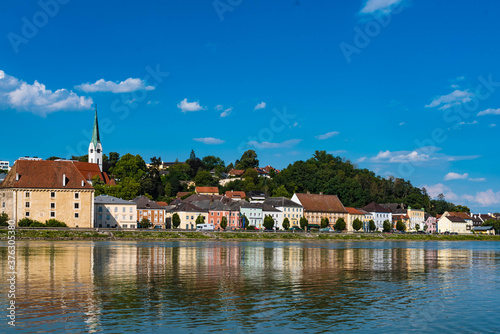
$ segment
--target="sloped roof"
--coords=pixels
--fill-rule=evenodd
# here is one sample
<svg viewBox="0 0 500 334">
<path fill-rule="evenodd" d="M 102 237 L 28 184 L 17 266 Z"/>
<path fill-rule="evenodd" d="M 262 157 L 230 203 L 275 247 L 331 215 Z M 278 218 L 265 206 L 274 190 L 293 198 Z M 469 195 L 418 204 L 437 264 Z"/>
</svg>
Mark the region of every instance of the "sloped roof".
<svg viewBox="0 0 500 334">
<path fill-rule="evenodd" d="M 294 202 L 289 199 L 285 197 L 270 197 L 265 200 L 264 204 L 273 205 L 271 206 L 278 207 L 296 207 L 303 208 L 301 207 L 303 206 L 298 203 Z"/>
<path fill-rule="evenodd" d="M 385 213 L 392 213 L 391 210 L 387 209 L 383 207 L 377 203 L 375 202 L 373 202 L 367 205 L 368 206 L 363 207 L 363 210 L 370 212 Z"/>
<path fill-rule="evenodd" d="M 218 194 L 219 192 L 218 187 L 196 187 L 195 189 L 196 193 L 213 193 Z"/>
<path fill-rule="evenodd" d="M 178 197 L 176 198 L 180 198 L 186 195 L 188 195 L 192 193 L 190 192 L 178 192 L 176 196 Z"/>
<path fill-rule="evenodd" d="M 310 194 L 296 193 L 297 196 L 300 202 L 303 206 L 305 211 L 318 212 L 328 212 L 343 213 L 347 213 L 347 212 L 337 195 L 330 195 Z"/>
<path fill-rule="evenodd" d="M 350 214 L 355 215 L 363 215 L 365 214 L 356 209 L 351 207 L 345 207 L 346 211 Z"/>
<path fill-rule="evenodd" d="M 245 170 L 240 170 L 232 169 L 227 173 L 230 175 L 238 176 L 242 176 L 245 172 Z"/>
<path fill-rule="evenodd" d="M 112 185 L 116 185 L 116 183 L 113 179 L 112 181 L 107 174 L 100 171 L 99 165 L 95 163 L 84 162 L 76 161 L 72 161 L 73 163 L 83 176 L 86 180 L 91 180 L 96 176 L 98 176 L 100 180 L 106 184 Z"/>
<path fill-rule="evenodd" d="M 111 196 L 105 195 L 101 195 L 94 198 L 94 203 L 99 204 L 121 204 L 132 205 L 136 205 L 136 203 L 119 198 Z"/>
<path fill-rule="evenodd" d="M 163 207 L 167 207 L 168 205 L 168 203 L 167 202 L 157 201 L 156 203 L 161 206 Z"/>
<path fill-rule="evenodd" d="M 447 212 L 452 216 L 459 217 L 465 220 L 470 220 L 472 219 L 470 215 L 468 213 L 464 212 Z"/>
<path fill-rule="evenodd" d="M 465 220 L 459 217 L 453 216 L 446 216 L 445 219 L 446 217 L 449 221 L 454 222 L 466 223 L 465 222 Z"/>
<path fill-rule="evenodd" d="M 172 210 L 175 212 L 207 212 L 208 210 L 200 208 L 192 203 L 187 202 L 183 202 L 178 205 L 176 209 Z"/>
<path fill-rule="evenodd" d="M 0 188 L 28 188 L 51 189 L 93 189 L 92 185 L 89 184 L 71 161 L 51 161 L 39 160 L 35 161 L 31 160 L 17 160 L 14 165 L 3 182 L 0 184 Z M 66 178 L 66 186 L 63 185 L 63 174 Z M 16 181 L 16 174 L 19 174 L 19 180 Z"/>
<path fill-rule="evenodd" d="M 282 212 L 271 205 L 269 205 L 265 203 L 263 205 L 263 211 L 272 212 Z"/>
<path fill-rule="evenodd" d="M 155 202 L 151 200 L 145 196 L 139 196 L 132 200 L 133 202 L 137 204 L 137 209 L 147 209 L 145 210 L 152 209 L 166 209 Z"/>
<path fill-rule="evenodd" d="M 226 191 L 225 196 L 231 198 L 246 198 L 246 195 L 244 191 Z"/>
</svg>

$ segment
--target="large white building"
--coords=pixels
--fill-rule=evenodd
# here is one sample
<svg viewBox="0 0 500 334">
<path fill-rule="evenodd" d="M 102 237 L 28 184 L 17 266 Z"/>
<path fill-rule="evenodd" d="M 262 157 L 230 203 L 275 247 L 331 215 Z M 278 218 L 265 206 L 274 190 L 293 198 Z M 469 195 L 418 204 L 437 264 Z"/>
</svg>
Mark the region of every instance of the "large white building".
<svg viewBox="0 0 500 334">
<path fill-rule="evenodd" d="M 282 230 L 282 225 L 284 218 L 288 218 L 290 223 L 290 227 L 295 226 L 299 226 L 300 220 L 304 214 L 304 209 L 302 205 L 284 197 L 272 197 L 267 199 L 264 203 L 266 205 L 271 205 L 282 213 L 280 217 L 278 217 L 278 222 L 277 226 Z"/>
<path fill-rule="evenodd" d="M 365 211 L 370 212 L 373 216 L 373 222 L 374 220 L 376 226 L 376 230 L 381 231 L 383 230 L 383 222 L 387 220 L 392 223 L 392 214 L 391 210 L 383 207 L 377 203 L 373 202 L 362 208 Z"/>
</svg>

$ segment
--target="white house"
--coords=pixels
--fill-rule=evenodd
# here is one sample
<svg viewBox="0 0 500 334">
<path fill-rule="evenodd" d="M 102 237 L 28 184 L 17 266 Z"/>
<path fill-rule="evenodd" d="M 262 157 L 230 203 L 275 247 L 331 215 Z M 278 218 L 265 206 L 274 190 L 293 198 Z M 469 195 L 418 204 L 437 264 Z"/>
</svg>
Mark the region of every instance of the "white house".
<svg viewBox="0 0 500 334">
<path fill-rule="evenodd" d="M 265 205 L 269 205 L 282 212 L 282 216 L 277 219 L 280 219 L 278 226 L 282 229 L 282 223 L 285 218 L 289 218 L 288 219 L 290 223 L 290 227 L 295 226 L 299 226 L 300 220 L 304 215 L 304 209 L 302 205 L 284 197 L 272 197 L 267 199 L 264 203 Z"/>
<path fill-rule="evenodd" d="M 136 228 L 137 224 L 136 213 L 137 207 L 136 203 L 111 196 L 103 195 L 94 198 L 94 227 L 109 228 L 119 227 L 120 228 Z"/>
<path fill-rule="evenodd" d="M 270 216 L 273 218 L 274 222 L 274 227 L 283 230 L 282 221 L 283 223 L 283 212 L 278 209 L 264 203 L 263 206 L 263 220 L 266 216 Z"/>
<path fill-rule="evenodd" d="M 373 216 L 373 222 L 374 220 L 376 226 L 376 230 L 380 230 L 379 231 L 383 230 L 383 222 L 387 220 L 392 223 L 392 214 L 391 210 L 383 207 L 377 203 L 373 202 L 362 208 L 365 211 L 370 212 Z"/>
<path fill-rule="evenodd" d="M 243 227 L 254 226 L 260 229 L 263 227 L 263 209 L 262 204 L 247 203 L 243 201 L 241 201 L 240 213 L 242 217 L 245 216 L 249 220 L 244 222 L 245 226 Z"/>
</svg>

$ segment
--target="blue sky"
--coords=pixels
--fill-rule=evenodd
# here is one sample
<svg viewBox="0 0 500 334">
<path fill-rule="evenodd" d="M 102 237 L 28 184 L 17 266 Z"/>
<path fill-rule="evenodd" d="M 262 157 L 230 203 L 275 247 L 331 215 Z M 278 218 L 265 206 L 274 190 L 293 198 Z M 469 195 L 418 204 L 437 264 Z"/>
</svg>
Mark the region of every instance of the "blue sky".
<svg viewBox="0 0 500 334">
<path fill-rule="evenodd" d="M 432 196 L 443 192 L 448 200 L 470 206 L 474 212 L 500 211 L 500 190 L 498 142 L 500 119 L 499 29 L 494 15 L 500 8 L 500 3 L 490 0 L 468 1 L 352 0 L 326 1 L 276 0 L 141 1 L 93 1 L 40 1 L 2 2 L 0 13 L 0 111 L 4 141 L 0 153 L 0 159 L 13 161 L 22 156 L 63 156 L 86 154 L 93 121 L 93 102 L 98 104 L 104 152 L 141 154 L 147 162 L 151 156 L 161 156 L 164 161 L 185 160 L 193 148 L 199 157 L 211 154 L 218 155 L 228 163 L 235 160 L 246 149 L 255 149 L 262 164 L 282 168 L 296 160 L 309 158 L 315 150 L 324 150 L 344 157 L 383 176 L 405 177 L 417 186 L 425 186 Z"/>
</svg>

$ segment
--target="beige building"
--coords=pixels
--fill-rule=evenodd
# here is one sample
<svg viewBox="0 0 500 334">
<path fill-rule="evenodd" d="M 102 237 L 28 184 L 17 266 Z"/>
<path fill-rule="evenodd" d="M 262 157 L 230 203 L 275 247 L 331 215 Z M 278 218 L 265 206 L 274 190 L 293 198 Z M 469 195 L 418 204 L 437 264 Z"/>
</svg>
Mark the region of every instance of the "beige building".
<svg viewBox="0 0 500 334">
<path fill-rule="evenodd" d="M 425 210 L 423 209 L 413 209 L 410 207 L 408 207 L 407 212 L 407 214 L 410 220 L 410 229 L 415 231 L 417 223 L 419 225 L 419 229 L 423 231 L 425 220 Z"/>
<path fill-rule="evenodd" d="M 196 220 L 199 216 L 203 216 L 206 224 L 209 224 L 208 215 L 209 214 L 208 210 L 203 209 L 189 202 L 185 202 L 178 205 L 177 208 L 173 210 L 173 214 L 177 213 L 179 216 L 181 222 L 178 228 L 183 229 L 196 229 Z"/>
<path fill-rule="evenodd" d="M 347 211 L 337 196 L 335 195 L 311 194 L 295 193 L 291 200 L 303 206 L 303 216 L 307 219 L 309 224 L 320 224 L 322 218 L 328 218 L 330 223 L 331 228 L 339 218 L 343 218 L 347 222 Z"/>
<path fill-rule="evenodd" d="M 47 161 L 17 160 L 5 179 L 0 185 L 0 212 L 4 212 L 17 223 L 23 218 L 27 218 L 42 222 L 51 219 L 56 219 L 65 223 L 70 227 L 82 227 L 89 228 L 93 226 L 94 190 L 71 161 Z"/>
<path fill-rule="evenodd" d="M 463 234 L 470 233 L 470 230 L 467 229 L 467 224 L 465 220 L 461 218 L 456 216 L 446 215 L 446 211 L 437 222 L 438 233 L 442 233 L 446 232 Z"/>
<path fill-rule="evenodd" d="M 137 203 L 106 195 L 102 195 L 94 198 L 94 204 L 95 208 L 94 213 L 94 227 L 99 228 L 137 228 Z"/>
<path fill-rule="evenodd" d="M 358 219 L 363 223 L 365 217 L 364 213 L 354 208 L 350 207 L 345 207 L 348 213 L 347 212 L 347 216 L 346 223 L 348 232 L 349 231 L 354 231 L 353 224 L 354 220 Z"/>
<path fill-rule="evenodd" d="M 139 222 L 144 219 L 148 219 L 152 223 L 153 227 L 158 227 L 164 229 L 165 227 L 165 213 L 166 211 L 164 207 L 144 196 L 140 196 L 131 201 L 136 204 L 137 208 L 136 207 L 137 221 Z"/>
</svg>

